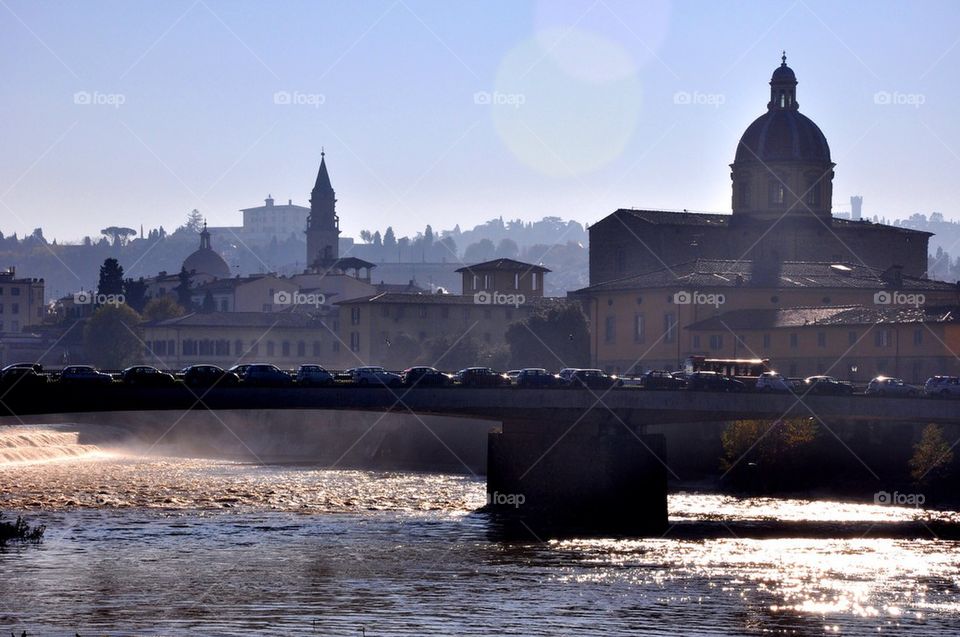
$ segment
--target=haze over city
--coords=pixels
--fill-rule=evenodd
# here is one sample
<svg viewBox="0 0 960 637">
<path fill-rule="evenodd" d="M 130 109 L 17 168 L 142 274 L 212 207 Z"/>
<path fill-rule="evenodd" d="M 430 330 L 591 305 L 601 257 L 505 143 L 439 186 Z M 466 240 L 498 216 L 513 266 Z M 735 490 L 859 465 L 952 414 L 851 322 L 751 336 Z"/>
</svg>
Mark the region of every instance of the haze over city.
<svg viewBox="0 0 960 637">
<path fill-rule="evenodd" d="M 49 240 L 73 241 L 109 225 L 177 227 L 194 207 L 214 225 L 236 225 L 241 208 L 255 205 L 269 194 L 304 206 L 321 147 L 333 162 L 346 234 L 390 225 L 405 235 L 454 217 L 464 228 L 497 216 L 534 220 L 550 214 L 590 224 L 618 207 L 730 211 L 728 164 L 742 128 L 761 112 L 767 96 L 763 79 L 784 48 L 799 76 L 802 111 L 815 118 L 830 140 L 837 167 L 835 209 L 845 210 L 849 195 L 865 196 L 865 214 L 893 218 L 938 211 L 953 219 L 960 148 L 960 124 L 954 116 L 960 90 L 951 73 L 959 57 L 956 3 L 924 2 L 922 12 L 907 4 L 878 3 L 865 12 L 859 5 L 822 2 L 735 3 L 505 2 L 460 6 L 402 0 L 346 5 L 306 2 L 279 3 L 188 1 L 156 4 L 7 2 L 2 6 L 0 79 L 8 104 L 0 129 L 9 149 L 0 164 L 0 231 L 22 235 L 41 225 Z"/>
</svg>

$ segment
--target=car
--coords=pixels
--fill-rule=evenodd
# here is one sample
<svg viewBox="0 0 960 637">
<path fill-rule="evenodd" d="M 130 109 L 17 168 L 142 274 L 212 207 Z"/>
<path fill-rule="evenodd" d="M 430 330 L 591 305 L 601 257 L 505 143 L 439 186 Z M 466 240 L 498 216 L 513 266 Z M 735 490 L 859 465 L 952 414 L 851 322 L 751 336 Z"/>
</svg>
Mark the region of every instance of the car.
<svg viewBox="0 0 960 637">
<path fill-rule="evenodd" d="M 931 397 L 945 398 L 960 397 L 960 378 L 953 376 L 935 376 L 928 379 L 924 386 L 924 394 Z"/>
<path fill-rule="evenodd" d="M 193 387 L 236 387 L 240 382 L 239 378 L 235 373 L 224 370 L 218 366 L 206 364 L 190 365 L 182 370 L 181 369 L 180 375 L 182 382 L 187 385 Z"/>
<path fill-rule="evenodd" d="M 379 386 L 398 387 L 402 385 L 403 381 L 402 377 L 398 374 L 386 371 L 383 367 L 377 366 L 363 366 L 347 370 L 353 383 L 360 386 Z"/>
<path fill-rule="evenodd" d="M 459 370 L 456 375 L 456 379 L 459 384 L 465 387 L 498 387 L 510 384 L 505 376 L 496 372 L 490 368 L 486 367 L 470 367 Z"/>
<path fill-rule="evenodd" d="M 756 382 L 755 389 L 762 392 L 792 392 L 796 387 L 795 383 L 789 379 L 785 378 L 775 371 L 761 373 Z"/>
<path fill-rule="evenodd" d="M 302 365 L 298 368 L 294 381 L 299 385 L 304 386 L 332 386 L 335 382 L 333 374 L 320 365 L 308 364 Z"/>
<path fill-rule="evenodd" d="M 579 368 L 566 367 L 562 369 L 558 372 L 556 376 L 563 381 L 564 384 L 568 383 L 571 377 Z"/>
<path fill-rule="evenodd" d="M 293 379 L 290 374 L 278 368 L 276 365 L 264 363 L 256 363 L 249 365 L 241 379 L 244 384 L 255 386 L 266 386 L 277 387 L 288 386 L 293 383 Z"/>
<path fill-rule="evenodd" d="M 72 365 L 62 369 L 59 376 L 59 382 L 63 384 L 96 384 L 103 385 L 111 383 L 113 379 L 109 374 L 100 372 L 91 366 L 85 365 Z"/>
<path fill-rule="evenodd" d="M 432 367 L 426 366 L 416 366 L 405 369 L 401 374 L 403 384 L 408 387 L 446 386 L 452 383 L 448 375 Z"/>
<path fill-rule="evenodd" d="M 870 381 L 865 391 L 865 394 L 879 396 L 904 396 L 911 397 L 918 396 L 921 390 L 917 386 L 905 383 L 902 379 L 883 376 L 878 376 Z"/>
<path fill-rule="evenodd" d="M 566 386 L 574 388 L 603 389 L 608 389 L 615 387 L 622 386 L 622 382 L 619 378 L 607 374 L 599 369 L 577 369 L 570 377 Z"/>
<path fill-rule="evenodd" d="M 524 368 L 519 373 L 516 380 L 516 386 L 524 388 L 549 388 L 556 387 L 562 382 L 560 376 L 549 373 L 545 368 Z"/>
<path fill-rule="evenodd" d="M 508 384 L 514 385 L 516 384 L 516 380 L 520 373 L 521 369 L 516 369 L 507 371 L 503 374 L 504 378 L 508 381 Z"/>
<path fill-rule="evenodd" d="M 140 365 L 126 368 L 120 374 L 119 379 L 124 383 L 130 385 L 153 386 L 172 386 L 175 382 L 175 377 L 169 373 L 163 372 L 152 366 Z"/>
<path fill-rule="evenodd" d="M 652 370 L 647 372 L 641 377 L 640 386 L 646 389 L 658 390 L 661 389 L 681 389 L 687 386 L 687 381 L 683 378 L 679 378 L 672 373 L 664 370 Z"/>
<path fill-rule="evenodd" d="M 30 387 L 34 387 L 47 384 L 48 378 L 44 375 L 42 365 L 35 363 L 17 363 L 6 366 L 0 371 L 0 385 L 6 388 L 11 388 L 18 386 L 23 388 Z"/>
<path fill-rule="evenodd" d="M 849 395 L 853 393 L 853 388 L 852 384 L 840 381 L 830 376 L 822 375 L 807 377 L 803 382 L 804 393 L 831 395 Z"/>
<path fill-rule="evenodd" d="M 742 381 L 711 371 L 697 371 L 687 376 L 687 389 L 695 391 L 708 391 L 739 392 L 743 391 L 747 388 Z"/>
<path fill-rule="evenodd" d="M 236 375 L 240 379 L 242 379 L 246 372 L 252 364 L 237 364 L 227 369 L 227 371 Z"/>
</svg>

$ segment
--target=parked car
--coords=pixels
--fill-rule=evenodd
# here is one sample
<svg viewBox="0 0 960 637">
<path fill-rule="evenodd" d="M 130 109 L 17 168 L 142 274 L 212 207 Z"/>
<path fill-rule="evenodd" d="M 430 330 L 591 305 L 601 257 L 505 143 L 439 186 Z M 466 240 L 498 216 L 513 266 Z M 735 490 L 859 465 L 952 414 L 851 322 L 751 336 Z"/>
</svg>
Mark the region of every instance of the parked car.
<svg viewBox="0 0 960 637">
<path fill-rule="evenodd" d="M 295 381 L 298 385 L 305 386 L 330 386 L 334 384 L 334 376 L 322 366 L 309 364 L 307 365 L 301 365 L 298 369 L 295 377 Z"/>
<path fill-rule="evenodd" d="M 831 395 L 849 395 L 853 393 L 853 388 L 852 384 L 840 381 L 830 376 L 822 375 L 817 375 L 806 378 L 803 385 L 804 393 Z"/>
<path fill-rule="evenodd" d="M 451 384 L 451 378 L 446 374 L 432 367 L 424 366 L 416 366 L 404 370 L 401 375 L 403 384 L 408 387 L 413 387 L 446 386 Z"/>
<path fill-rule="evenodd" d="M 246 370 L 241 380 L 244 384 L 256 386 L 290 386 L 293 382 L 293 378 L 286 372 L 280 369 L 274 364 L 256 363 L 249 366 Z"/>
<path fill-rule="evenodd" d="M 123 383 L 131 385 L 152 386 L 172 386 L 175 382 L 175 377 L 169 373 L 163 372 L 152 366 L 141 365 L 125 368 L 120 375 L 120 379 Z"/>
<path fill-rule="evenodd" d="M 924 386 L 924 393 L 928 396 L 942 398 L 950 398 L 960 396 L 960 378 L 952 376 L 935 376 L 928 379 Z"/>
<path fill-rule="evenodd" d="M 545 368 L 523 368 L 517 376 L 516 385 L 523 388 L 546 388 L 557 387 L 562 381 L 559 375 L 550 374 Z"/>
<path fill-rule="evenodd" d="M 91 366 L 83 365 L 74 365 L 66 367 L 60 372 L 59 381 L 64 384 L 108 384 L 112 382 L 112 377 L 108 374 L 100 372 Z"/>
<path fill-rule="evenodd" d="M 708 371 L 699 371 L 691 374 L 687 377 L 687 389 L 697 391 L 708 391 L 739 392 L 744 391 L 746 387 L 742 381 L 714 372 Z"/>
<path fill-rule="evenodd" d="M 509 370 L 503 374 L 504 378 L 508 381 L 508 384 L 515 385 L 517 378 L 522 370 L 516 369 L 514 370 Z"/>
<path fill-rule="evenodd" d="M 377 385 L 381 386 L 398 387 L 402 385 L 403 381 L 401 375 L 386 371 L 383 367 L 377 366 L 364 366 L 347 370 L 353 383 L 357 385 L 364 386 Z"/>
<path fill-rule="evenodd" d="M 673 373 L 662 370 L 652 370 L 645 373 L 641 378 L 640 385 L 646 389 L 681 389 L 686 387 L 687 383 L 686 379 L 675 376 Z"/>
<path fill-rule="evenodd" d="M 911 397 L 920 395 L 921 390 L 919 387 L 906 383 L 901 379 L 882 376 L 878 376 L 870 381 L 865 391 L 866 395 L 887 396 L 906 396 Z"/>
<path fill-rule="evenodd" d="M 187 385 L 193 387 L 211 387 L 215 385 L 218 387 L 236 387 L 239 383 L 239 378 L 235 373 L 224 370 L 218 366 L 205 364 L 192 365 L 185 368 L 180 372 L 181 380 Z"/>
<path fill-rule="evenodd" d="M 762 392 L 793 392 L 796 388 L 795 383 L 791 380 L 780 375 L 779 373 L 771 371 L 761 373 L 756 382 L 755 389 Z"/>
<path fill-rule="evenodd" d="M 243 378 L 247 370 L 252 364 L 238 364 L 231 367 L 226 370 L 236 375 L 239 379 Z"/>
<path fill-rule="evenodd" d="M 614 387 L 622 386 L 622 381 L 615 376 L 611 376 L 598 369 L 577 369 L 570 377 L 566 385 L 573 388 L 604 389 L 608 389 Z"/>
<path fill-rule="evenodd" d="M 43 369 L 40 364 L 32 363 L 17 363 L 7 366 L 0 370 L 0 385 L 6 388 L 11 388 L 15 385 L 22 388 L 34 387 L 46 384 L 48 379 L 43 373 Z"/>
<path fill-rule="evenodd" d="M 564 384 L 568 383 L 571 377 L 579 368 L 566 367 L 560 370 L 556 375 Z"/>
<path fill-rule="evenodd" d="M 508 384 L 509 382 L 504 375 L 500 374 L 489 368 L 485 367 L 471 367 L 459 370 L 456 375 L 456 379 L 459 384 L 465 387 L 499 387 Z"/>
</svg>

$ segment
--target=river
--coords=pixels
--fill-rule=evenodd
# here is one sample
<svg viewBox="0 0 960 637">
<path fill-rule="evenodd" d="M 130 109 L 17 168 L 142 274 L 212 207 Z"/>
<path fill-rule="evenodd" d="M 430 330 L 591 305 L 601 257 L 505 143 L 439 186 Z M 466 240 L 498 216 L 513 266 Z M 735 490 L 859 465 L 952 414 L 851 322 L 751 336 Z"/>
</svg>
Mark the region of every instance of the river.
<svg viewBox="0 0 960 637">
<path fill-rule="evenodd" d="M 742 498 L 706 493 L 674 493 L 669 498 L 671 529 L 664 537 L 639 539 L 502 540 L 487 516 L 474 512 L 486 500 L 483 479 L 463 475 L 334 470 L 305 465 L 262 465 L 214 459 L 158 457 L 80 444 L 67 427 L 19 427 L 0 432 L 0 510 L 48 525 L 43 543 L 0 549 L 0 634 L 57 635 L 617 635 L 906 634 L 951 636 L 960 633 L 960 543 L 920 532 L 912 537 L 877 537 L 876 529 L 899 524 L 959 523 L 960 513 L 903 507 L 776 498 Z M 774 519 L 813 529 L 806 537 L 750 537 L 752 528 L 775 528 Z"/>
</svg>

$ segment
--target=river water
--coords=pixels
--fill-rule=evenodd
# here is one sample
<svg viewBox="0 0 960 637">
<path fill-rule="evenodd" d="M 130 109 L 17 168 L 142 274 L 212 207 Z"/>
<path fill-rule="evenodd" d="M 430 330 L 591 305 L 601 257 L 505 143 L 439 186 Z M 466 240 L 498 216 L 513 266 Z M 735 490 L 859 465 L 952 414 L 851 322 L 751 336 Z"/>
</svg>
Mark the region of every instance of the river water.
<svg viewBox="0 0 960 637">
<path fill-rule="evenodd" d="M 486 516 L 473 512 L 485 502 L 484 482 L 472 476 L 333 470 L 301 465 L 259 465 L 218 460 L 151 457 L 81 445 L 62 428 L 31 427 L 0 432 L 0 511 L 25 514 L 31 522 L 48 525 L 43 543 L 0 549 L 0 634 L 59 635 L 614 635 L 909 634 L 943 636 L 960 634 L 960 542 L 936 539 L 935 524 L 960 522 L 958 513 L 876 505 L 683 493 L 670 495 L 671 529 L 664 537 L 630 540 L 504 541 Z M 816 530 L 812 537 L 748 537 L 753 526 L 764 527 L 776 518 Z M 877 528 L 909 523 L 932 531 L 909 537 L 876 537 Z"/>
</svg>

